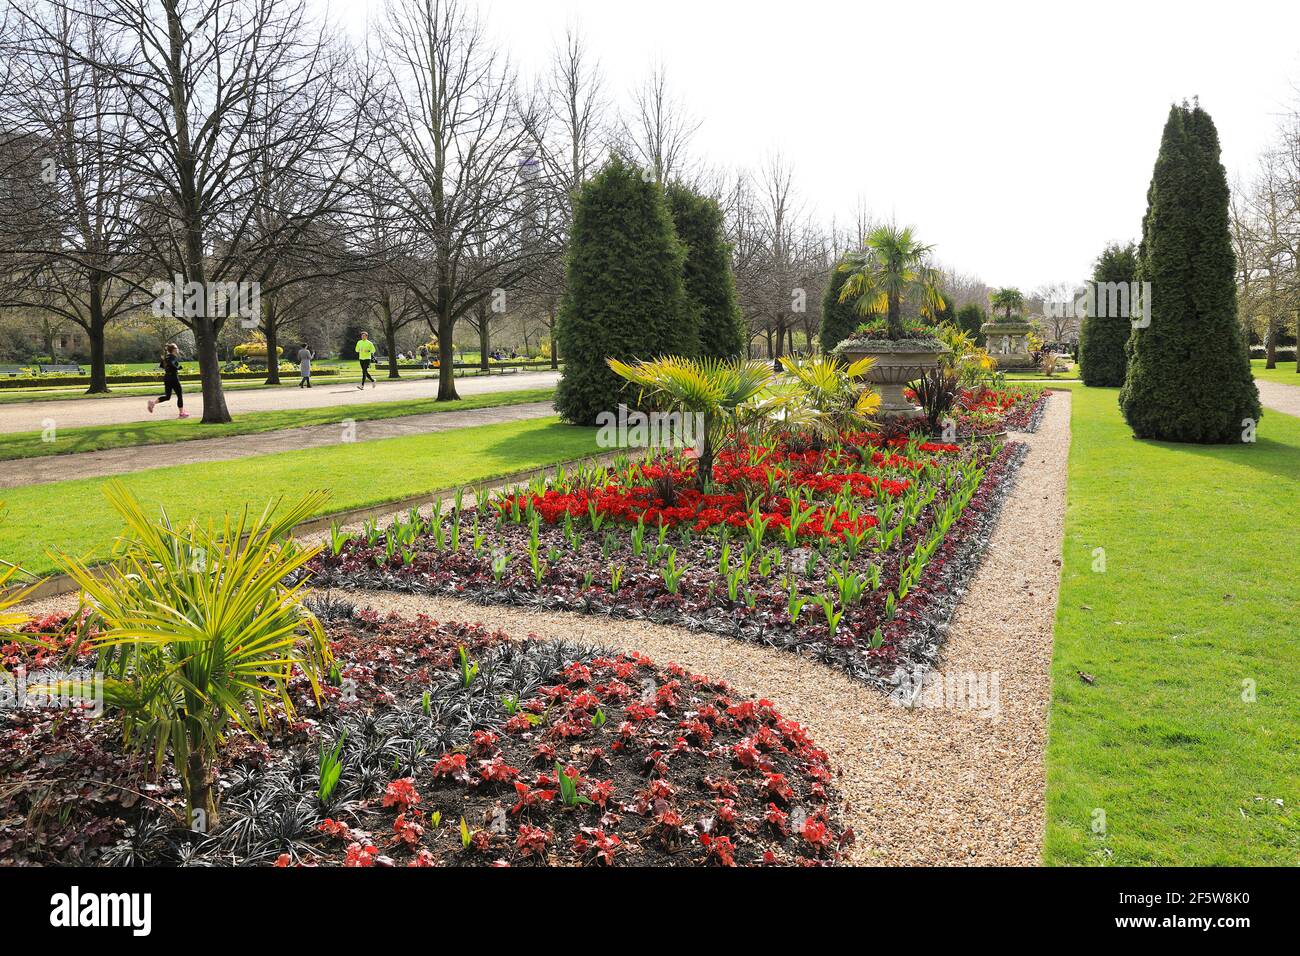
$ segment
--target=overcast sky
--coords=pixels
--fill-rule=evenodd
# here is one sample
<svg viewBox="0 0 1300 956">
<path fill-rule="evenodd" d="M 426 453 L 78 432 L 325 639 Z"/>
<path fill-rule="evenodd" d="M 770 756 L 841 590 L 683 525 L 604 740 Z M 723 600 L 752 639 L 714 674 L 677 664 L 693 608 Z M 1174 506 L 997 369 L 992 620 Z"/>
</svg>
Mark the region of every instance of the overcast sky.
<svg viewBox="0 0 1300 956">
<path fill-rule="evenodd" d="M 669 83 L 702 123 L 691 152 L 712 165 L 753 167 L 777 149 L 793 164 L 802 196 L 821 221 L 850 220 L 860 196 L 876 216 L 914 225 L 943 262 L 997 285 L 1017 285 L 1028 291 L 1050 281 L 1086 279 L 1092 260 L 1108 240 L 1137 238 L 1161 128 L 1171 102 L 1196 95 L 1217 123 L 1229 175 L 1248 174 L 1300 87 L 1300 1 L 1156 2 L 926 2 L 707 0 L 480 0 L 487 26 L 525 76 L 543 71 L 566 25 L 577 25 L 600 61 L 610 95 L 624 103 L 657 59 L 666 66 Z M 356 36 L 382 14 L 383 0 L 328 0 L 331 15 Z"/>
</svg>

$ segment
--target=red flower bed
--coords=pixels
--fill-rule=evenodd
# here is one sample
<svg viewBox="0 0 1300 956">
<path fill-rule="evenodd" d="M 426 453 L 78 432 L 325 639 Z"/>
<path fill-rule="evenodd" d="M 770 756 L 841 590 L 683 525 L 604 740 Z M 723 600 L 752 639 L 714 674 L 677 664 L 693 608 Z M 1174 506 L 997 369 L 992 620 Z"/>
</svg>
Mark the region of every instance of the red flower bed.
<svg viewBox="0 0 1300 956">
<path fill-rule="evenodd" d="M 222 826 L 205 840 L 177 823 L 183 807 L 177 782 L 167 767 L 157 779 L 147 780 L 148 759 L 126 756 L 115 719 L 25 710 L 0 715 L 0 771 L 8 781 L 40 774 L 42 788 L 13 788 L 0 795 L 0 849 L 7 863 L 216 863 L 361 867 L 551 865 L 830 865 L 854 836 L 841 826 L 830 763 L 805 728 L 781 715 L 770 701 L 745 698 L 726 684 L 645 658 L 535 642 L 514 643 L 481 627 L 321 608 L 342 671 L 318 710 L 308 705 L 293 725 L 273 716 L 261 742 L 236 732 L 222 749 Z M 340 741 L 344 770 L 337 793 L 322 802 L 315 774 L 299 772 Z M 467 683 L 457 665 L 461 649 L 483 669 Z M 28 827 L 38 800 L 42 827 Z"/>
</svg>

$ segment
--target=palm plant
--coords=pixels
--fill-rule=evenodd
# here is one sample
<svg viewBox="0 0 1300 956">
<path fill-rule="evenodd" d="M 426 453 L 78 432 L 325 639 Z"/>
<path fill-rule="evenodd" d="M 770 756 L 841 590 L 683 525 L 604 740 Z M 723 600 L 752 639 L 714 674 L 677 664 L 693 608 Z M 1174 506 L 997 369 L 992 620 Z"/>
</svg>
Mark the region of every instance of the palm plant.
<svg viewBox="0 0 1300 956">
<path fill-rule="evenodd" d="M 715 452 L 725 435 L 728 422 L 734 422 L 738 408 L 758 395 L 769 385 L 773 373 L 765 363 L 705 358 L 666 357 L 632 364 L 607 358 L 607 364 L 615 374 L 640 387 L 642 397 L 669 406 L 669 410 L 702 416 L 702 440 L 697 471 L 697 485 L 702 491 L 711 482 Z"/>
<path fill-rule="evenodd" d="M 1001 309 L 1004 313 L 1004 321 L 1010 322 L 1013 313 L 1021 311 L 1024 306 L 1024 298 L 1019 289 L 1012 287 L 1002 287 L 990 293 L 990 306 L 995 310 Z"/>
<path fill-rule="evenodd" d="M 865 237 L 863 250 L 847 255 L 839 270 L 848 273 L 840 292 L 840 302 L 855 300 L 858 313 L 865 315 L 885 314 L 891 340 L 903 338 L 902 307 L 905 301 L 914 301 L 922 314 L 933 315 L 946 306 L 939 288 L 939 272 L 928 263 L 933 246 L 919 243 L 911 227 L 883 226 L 874 230 Z"/>
<path fill-rule="evenodd" d="M 939 356 L 939 366 L 957 373 L 963 386 L 969 387 L 979 383 L 996 369 L 996 362 L 985 348 L 978 346 L 973 338 L 964 330 L 953 324 L 941 323 L 936 329 L 937 337 L 948 347 L 948 351 Z"/>
<path fill-rule="evenodd" d="M 789 389 L 784 392 L 785 423 L 789 426 L 807 427 L 823 437 L 833 440 L 843 432 L 857 430 L 866 426 L 879 408 L 881 397 L 862 381 L 875 362 L 873 357 L 865 357 L 847 366 L 830 356 L 817 356 L 800 361 L 782 356 L 781 362 L 789 376 Z"/>
<path fill-rule="evenodd" d="M 115 482 L 106 487 L 106 496 L 127 525 L 110 565 L 94 572 L 78 559 L 62 556 L 59 563 L 81 588 L 82 610 L 88 609 L 73 653 L 86 643 L 97 652 L 105 703 L 122 710 L 126 744 L 154 755 L 156 772 L 169 750 L 185 794 L 190 823 L 213 829 L 218 821 L 214 772 L 217 750 L 231 725 L 254 734 L 266 722 L 268 706 L 278 700 L 287 716 L 294 710 L 286 687 L 297 670 L 307 677 L 315 693 L 332 657 L 320 622 L 299 602 L 302 585 L 285 584 L 321 549 L 299 547 L 289 535 L 293 528 L 317 510 L 327 496 L 316 492 L 284 510 L 274 501 L 255 519 L 245 509 L 235 521 L 174 527 L 165 515 L 151 521 L 125 487 Z M 60 691 L 84 696 L 87 688 L 68 681 Z"/>
</svg>

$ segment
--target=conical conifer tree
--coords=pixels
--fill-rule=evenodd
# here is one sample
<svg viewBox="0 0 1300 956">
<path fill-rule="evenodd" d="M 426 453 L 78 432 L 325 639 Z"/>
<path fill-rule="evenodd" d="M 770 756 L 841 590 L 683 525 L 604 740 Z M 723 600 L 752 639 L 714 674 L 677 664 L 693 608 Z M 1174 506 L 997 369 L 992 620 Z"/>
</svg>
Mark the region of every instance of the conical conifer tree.
<svg viewBox="0 0 1300 956">
<path fill-rule="evenodd" d="M 1138 257 L 1138 281 L 1150 284 L 1150 293 L 1128 341 L 1126 382 L 1120 393 L 1120 408 L 1136 437 L 1180 442 L 1233 443 L 1252 440 L 1261 410 L 1245 337 L 1237 317 L 1234 255 L 1229 232 L 1229 192 L 1214 123 L 1201 107 L 1183 105 L 1170 109 L 1148 194 L 1148 205 Z"/>
<path fill-rule="evenodd" d="M 1079 362 L 1082 381 L 1088 387 L 1119 387 L 1124 384 L 1127 363 L 1126 346 L 1132 327 L 1131 317 L 1109 315 L 1111 299 L 1100 291 L 1097 296 L 1098 306 L 1082 319 L 1079 338 Z M 1095 263 L 1092 280 L 1099 291 L 1104 284 L 1121 283 L 1131 288 L 1137 277 L 1137 246 L 1131 242 L 1126 245 L 1109 244 Z M 1106 308 L 1099 307 L 1103 300 Z"/>
<path fill-rule="evenodd" d="M 628 402 L 627 384 L 607 367 L 605 359 L 638 360 L 673 354 L 694 354 L 698 341 L 693 311 L 688 306 L 683 283 L 684 248 L 676 236 L 662 186 L 616 157 L 582 187 L 576 202 L 566 269 L 566 288 L 557 319 L 557 339 L 565 364 L 555 404 L 563 419 L 576 424 L 592 425 L 602 411 L 615 412 L 620 402 Z"/>
<path fill-rule="evenodd" d="M 731 359 L 739 357 L 744 349 L 746 337 L 731 262 L 731 251 L 725 236 L 722 210 L 714 200 L 697 194 L 685 186 L 675 184 L 668 186 L 667 195 L 678 240 L 685 246 L 684 281 L 688 301 L 698 325 L 699 354 L 704 357 Z"/>
</svg>

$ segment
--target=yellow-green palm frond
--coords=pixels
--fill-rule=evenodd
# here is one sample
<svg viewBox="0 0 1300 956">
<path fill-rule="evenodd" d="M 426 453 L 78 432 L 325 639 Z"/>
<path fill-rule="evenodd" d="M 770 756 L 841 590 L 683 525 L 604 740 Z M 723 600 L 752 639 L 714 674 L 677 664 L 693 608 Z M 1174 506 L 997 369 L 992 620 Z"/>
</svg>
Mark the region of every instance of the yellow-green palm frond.
<svg viewBox="0 0 1300 956">
<path fill-rule="evenodd" d="M 682 411 L 710 413 L 729 412 L 758 394 L 771 380 L 772 372 L 764 363 L 706 358 L 698 359 L 675 356 L 632 363 L 610 358 L 606 363 L 616 374 L 642 389 L 643 393 L 664 401 Z"/>
</svg>

